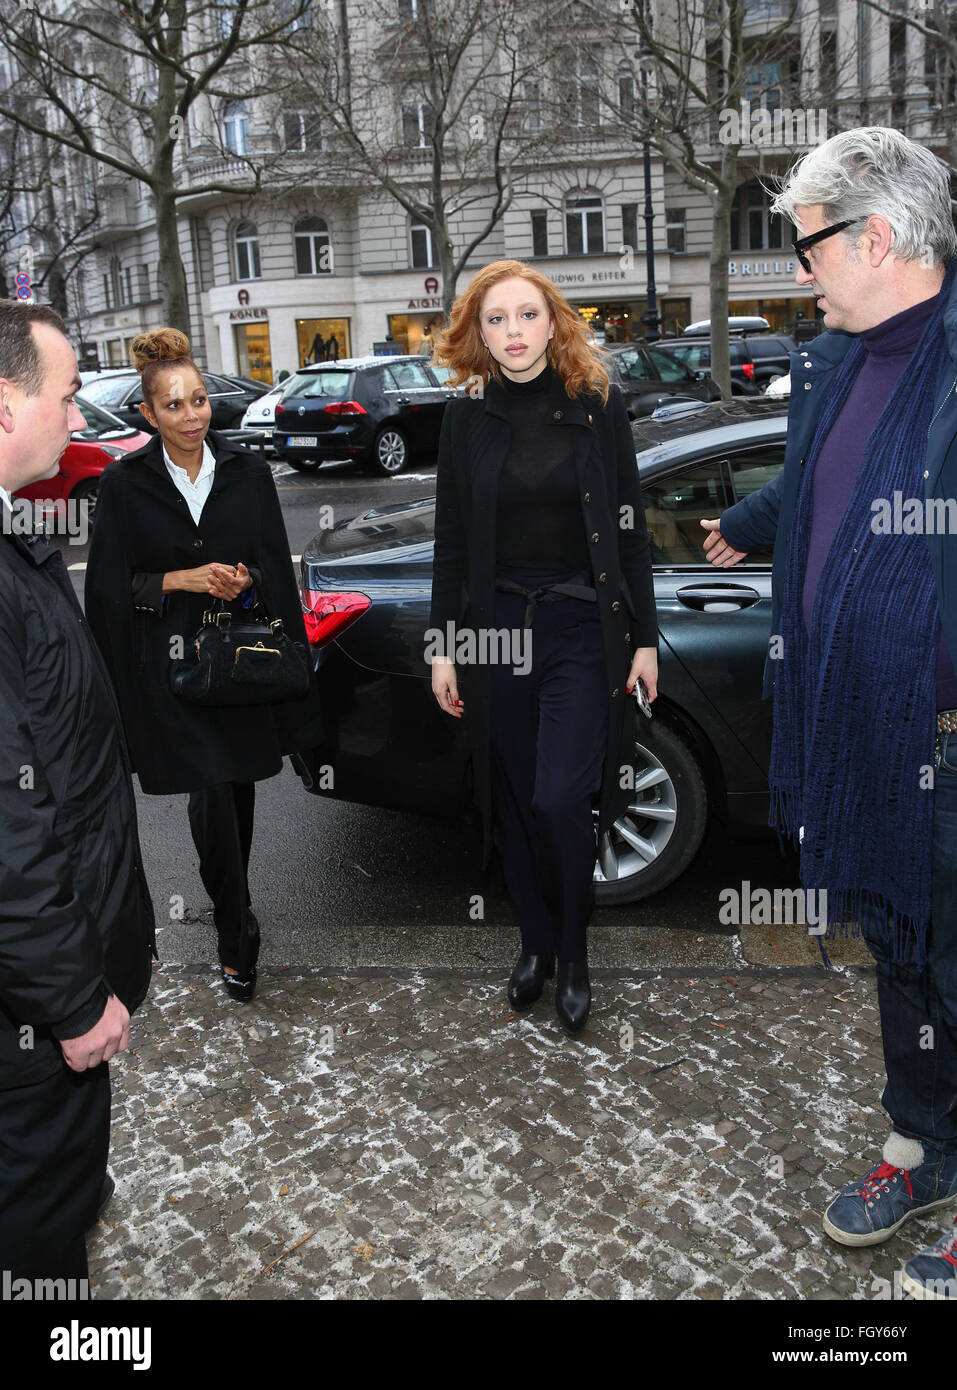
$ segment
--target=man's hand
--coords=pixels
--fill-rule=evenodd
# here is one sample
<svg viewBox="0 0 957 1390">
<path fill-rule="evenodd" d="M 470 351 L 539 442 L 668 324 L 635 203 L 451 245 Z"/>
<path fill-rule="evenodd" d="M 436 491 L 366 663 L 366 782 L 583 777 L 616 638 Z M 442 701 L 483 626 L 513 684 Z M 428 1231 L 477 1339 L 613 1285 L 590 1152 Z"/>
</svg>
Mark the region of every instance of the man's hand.
<svg viewBox="0 0 957 1390">
<path fill-rule="evenodd" d="M 111 995 L 99 1020 L 93 1028 L 76 1038 L 59 1040 L 66 1064 L 73 1070 L 79 1072 L 95 1067 L 127 1048 L 129 1041 L 129 1028 L 130 1016 L 126 1008 L 116 995 Z"/>
<path fill-rule="evenodd" d="M 737 563 L 744 558 L 747 552 L 741 552 L 732 548 L 722 536 L 719 528 L 720 524 L 720 519 L 701 519 L 700 524 L 710 532 L 703 541 L 706 556 L 712 564 L 718 567 L 729 567 Z"/>
</svg>

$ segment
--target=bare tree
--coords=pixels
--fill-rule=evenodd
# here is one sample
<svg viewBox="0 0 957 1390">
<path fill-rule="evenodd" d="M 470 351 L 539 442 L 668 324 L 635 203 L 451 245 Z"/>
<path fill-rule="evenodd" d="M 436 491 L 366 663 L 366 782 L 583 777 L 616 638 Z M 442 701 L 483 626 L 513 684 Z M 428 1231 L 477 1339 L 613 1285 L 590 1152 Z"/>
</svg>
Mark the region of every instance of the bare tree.
<svg viewBox="0 0 957 1390">
<path fill-rule="evenodd" d="M 383 190 L 430 233 L 434 257 L 441 275 L 443 306 L 448 315 L 463 267 L 504 216 L 523 177 L 550 144 L 540 120 L 540 78 L 543 62 L 543 16 L 549 1 L 533 6 L 521 0 L 489 0 L 483 5 L 463 5 L 457 0 L 380 0 L 348 6 L 345 0 L 336 0 L 323 25 L 295 33 L 285 55 L 302 88 L 308 91 L 324 135 L 321 179 L 326 185 Z M 325 66 L 317 60 L 317 52 L 326 54 Z"/>
<path fill-rule="evenodd" d="M 205 193 L 254 194 L 282 167 L 282 148 L 228 149 L 223 134 L 222 113 L 229 101 L 281 92 L 284 77 L 277 60 L 289 38 L 320 6 L 320 0 L 123 0 L 122 6 L 86 0 L 75 6 L 63 0 L 1 0 L 0 43 L 17 67 L 13 82 L 0 96 L 0 115 L 12 128 L 31 133 L 41 145 L 52 143 L 80 158 L 81 167 L 95 170 L 100 190 L 122 192 L 131 181 L 145 186 L 153 196 L 167 321 L 189 325 L 186 275 L 178 239 L 177 216 L 179 200 Z M 212 176 L 195 175 L 181 151 L 191 118 L 199 122 L 228 162 Z"/>
<path fill-rule="evenodd" d="M 907 5 L 898 7 L 880 0 L 862 0 L 873 22 L 885 21 L 889 52 L 887 92 L 872 98 L 871 107 L 883 108 L 884 119 L 877 123 L 908 124 L 908 106 L 912 119 L 926 125 L 920 134 L 926 142 L 929 138 L 950 167 L 953 176 L 957 176 L 957 10 L 946 0 L 930 0 L 917 6 Z"/>
<path fill-rule="evenodd" d="M 600 40 L 606 57 L 605 90 L 611 90 L 624 62 L 641 82 L 633 102 L 616 104 L 616 118 L 628 127 L 637 146 L 646 143 L 676 170 L 685 183 L 706 195 L 711 205 L 710 289 L 711 373 L 725 394 L 730 394 L 730 360 L 728 330 L 728 266 L 731 249 L 731 216 L 737 188 L 757 176 L 780 171 L 808 146 L 826 137 L 828 114 L 825 96 L 834 92 L 835 75 L 818 55 L 821 34 L 806 22 L 800 28 L 798 0 L 712 0 L 668 0 L 654 15 L 651 0 L 630 0 L 619 16 L 609 19 L 607 7 L 581 0 L 578 35 Z"/>
</svg>

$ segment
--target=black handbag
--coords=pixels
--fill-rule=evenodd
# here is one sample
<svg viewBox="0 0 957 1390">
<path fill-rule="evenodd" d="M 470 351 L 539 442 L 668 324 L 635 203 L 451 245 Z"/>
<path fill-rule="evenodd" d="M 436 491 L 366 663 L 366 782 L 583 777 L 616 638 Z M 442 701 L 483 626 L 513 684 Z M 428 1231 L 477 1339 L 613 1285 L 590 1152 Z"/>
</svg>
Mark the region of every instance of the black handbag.
<svg viewBox="0 0 957 1390">
<path fill-rule="evenodd" d="M 309 693 L 309 663 L 304 644 L 287 637 L 282 619 L 235 617 L 220 598 L 218 609 L 214 607 L 204 611 L 203 624 L 194 637 L 194 659 L 177 663 L 171 678 L 173 692 L 191 703 L 213 706 L 235 706 L 303 700 Z"/>
</svg>

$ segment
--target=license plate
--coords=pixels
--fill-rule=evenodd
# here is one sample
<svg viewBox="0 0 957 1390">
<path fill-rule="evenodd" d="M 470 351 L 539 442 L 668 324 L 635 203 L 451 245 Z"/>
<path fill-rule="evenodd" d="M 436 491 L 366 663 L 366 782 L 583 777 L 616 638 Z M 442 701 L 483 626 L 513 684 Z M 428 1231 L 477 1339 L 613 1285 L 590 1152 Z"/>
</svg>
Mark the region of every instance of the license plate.
<svg viewBox="0 0 957 1390">
<path fill-rule="evenodd" d="M 287 447 L 301 447 L 305 448 L 310 447 L 315 448 L 318 444 L 318 440 L 317 436 L 287 436 L 286 443 Z"/>
<path fill-rule="evenodd" d="M 262 431 L 264 440 L 271 440 L 273 436 L 273 429 L 269 428 Z"/>
</svg>

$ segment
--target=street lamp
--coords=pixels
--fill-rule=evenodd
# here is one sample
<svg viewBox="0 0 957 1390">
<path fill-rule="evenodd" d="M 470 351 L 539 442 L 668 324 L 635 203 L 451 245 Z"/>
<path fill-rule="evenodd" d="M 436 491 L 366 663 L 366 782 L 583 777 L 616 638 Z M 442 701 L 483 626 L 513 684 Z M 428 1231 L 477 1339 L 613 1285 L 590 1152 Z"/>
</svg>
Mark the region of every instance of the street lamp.
<svg viewBox="0 0 957 1390">
<path fill-rule="evenodd" d="M 643 145 L 644 199 L 645 244 L 647 285 L 646 294 L 646 312 L 642 320 L 646 327 L 646 339 L 650 342 L 657 341 L 661 335 L 659 330 L 661 319 L 657 306 L 654 263 L 654 234 L 653 229 L 654 213 L 651 189 L 651 164 L 650 145 L 647 137 L 649 129 L 649 117 L 647 92 L 649 73 L 653 65 L 653 57 L 647 46 L 643 32 L 637 58 L 640 76 L 643 128 L 645 136 Z"/>
</svg>

